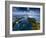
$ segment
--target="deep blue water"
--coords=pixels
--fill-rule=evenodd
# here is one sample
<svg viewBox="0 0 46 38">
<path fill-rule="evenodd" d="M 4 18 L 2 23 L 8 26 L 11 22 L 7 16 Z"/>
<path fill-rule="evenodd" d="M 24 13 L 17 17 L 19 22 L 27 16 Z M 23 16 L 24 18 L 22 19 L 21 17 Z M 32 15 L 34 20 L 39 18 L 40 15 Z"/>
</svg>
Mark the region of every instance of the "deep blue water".
<svg viewBox="0 0 46 38">
<path fill-rule="evenodd" d="M 20 30 L 32 30 L 32 24 L 31 23 L 27 23 L 29 22 L 25 19 L 21 20 L 19 23 L 15 24 L 14 28 L 13 26 L 13 31 Z"/>
</svg>

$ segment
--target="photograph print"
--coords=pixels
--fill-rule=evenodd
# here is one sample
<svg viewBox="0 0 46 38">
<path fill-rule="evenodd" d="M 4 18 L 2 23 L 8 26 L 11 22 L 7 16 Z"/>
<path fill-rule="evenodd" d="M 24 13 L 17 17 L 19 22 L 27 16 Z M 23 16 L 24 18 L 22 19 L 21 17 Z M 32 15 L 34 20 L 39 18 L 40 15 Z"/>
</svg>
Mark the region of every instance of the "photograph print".
<svg viewBox="0 0 46 38">
<path fill-rule="evenodd" d="M 40 8 L 36 8 L 28 7 L 12 7 L 12 31 L 22 31 L 35 30 L 40 30 Z"/>
</svg>

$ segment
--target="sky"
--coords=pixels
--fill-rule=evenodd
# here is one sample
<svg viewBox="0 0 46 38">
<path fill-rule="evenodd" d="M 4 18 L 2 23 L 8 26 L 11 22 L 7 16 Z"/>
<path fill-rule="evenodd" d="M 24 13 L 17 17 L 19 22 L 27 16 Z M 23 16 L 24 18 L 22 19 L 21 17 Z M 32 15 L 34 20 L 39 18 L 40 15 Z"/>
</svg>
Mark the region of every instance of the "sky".
<svg viewBox="0 0 46 38">
<path fill-rule="evenodd" d="M 35 8 L 23 7 L 13 7 L 12 10 L 12 14 L 13 16 L 18 15 L 20 16 L 23 15 L 27 14 L 29 16 L 27 17 L 34 18 L 39 21 L 40 21 L 40 8 Z"/>
</svg>

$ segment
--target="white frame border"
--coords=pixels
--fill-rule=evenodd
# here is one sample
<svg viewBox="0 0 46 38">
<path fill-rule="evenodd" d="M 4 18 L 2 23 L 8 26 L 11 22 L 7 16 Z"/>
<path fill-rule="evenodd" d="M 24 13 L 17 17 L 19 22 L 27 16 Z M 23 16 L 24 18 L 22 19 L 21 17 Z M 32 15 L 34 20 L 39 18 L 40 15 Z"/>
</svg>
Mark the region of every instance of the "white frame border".
<svg viewBox="0 0 46 38">
<path fill-rule="evenodd" d="M 10 34 L 24 34 L 29 33 L 27 34 L 32 33 L 42 33 L 43 31 L 43 6 L 39 5 L 22 5 L 14 4 L 10 4 Z M 36 30 L 26 31 L 12 31 L 12 7 L 29 7 L 40 8 L 40 30 Z"/>
</svg>

